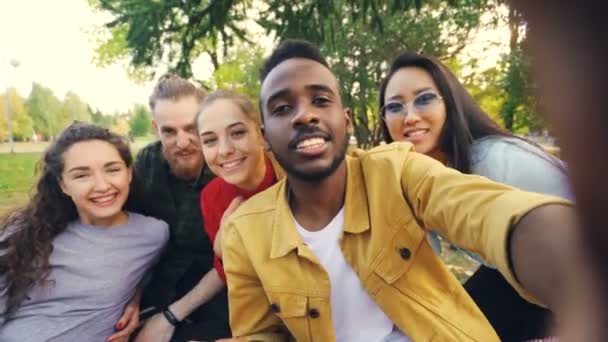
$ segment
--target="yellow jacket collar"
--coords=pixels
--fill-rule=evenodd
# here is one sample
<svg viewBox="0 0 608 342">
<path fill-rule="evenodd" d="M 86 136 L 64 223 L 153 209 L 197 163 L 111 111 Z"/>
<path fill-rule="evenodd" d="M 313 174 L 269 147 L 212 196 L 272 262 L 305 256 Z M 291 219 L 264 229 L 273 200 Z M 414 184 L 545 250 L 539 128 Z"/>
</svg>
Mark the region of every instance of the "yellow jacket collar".
<svg viewBox="0 0 608 342">
<path fill-rule="evenodd" d="M 347 156 L 345 160 L 347 164 L 347 177 L 345 203 L 344 201 L 345 211 L 344 232 L 356 234 L 364 232 L 370 229 L 368 204 L 360 161 Z M 302 238 L 297 232 L 292 214 L 287 199 L 287 185 L 286 178 L 280 181 L 276 196 L 276 203 L 273 221 L 273 229 L 272 244 L 270 258 L 279 258 L 284 256 L 293 250 L 304 244 Z"/>
</svg>

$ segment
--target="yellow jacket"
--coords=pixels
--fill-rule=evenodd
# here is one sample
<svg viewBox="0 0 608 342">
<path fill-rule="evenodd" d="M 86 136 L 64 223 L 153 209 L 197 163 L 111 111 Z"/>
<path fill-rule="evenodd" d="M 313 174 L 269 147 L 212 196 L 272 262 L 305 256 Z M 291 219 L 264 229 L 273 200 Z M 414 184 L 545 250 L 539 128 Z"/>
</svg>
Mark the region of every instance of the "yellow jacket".
<svg viewBox="0 0 608 342">
<path fill-rule="evenodd" d="M 426 156 L 414 152 L 410 143 L 396 143 L 365 151 L 357 150 L 346 158 L 347 172 L 344 231 L 341 242 L 344 257 L 357 274 L 367 292 L 398 328 L 415 341 L 497 341 L 498 337 L 479 309 L 427 243 L 425 227 L 432 227 L 453 242 L 479 255 L 498 268 L 512 285 L 526 298 L 531 299 L 516 281 L 509 266 L 506 244 L 510 228 L 526 213 L 536 207 L 551 203 L 568 203 L 561 199 L 525 192 L 472 175 L 463 175 Z M 223 261 L 227 278 L 231 328 L 234 335 L 256 341 L 295 339 L 299 341 L 335 341 L 331 316 L 329 277 L 297 232 L 286 199 L 286 181 L 282 180 L 272 187 L 250 199 L 231 216 L 223 236 Z"/>
</svg>

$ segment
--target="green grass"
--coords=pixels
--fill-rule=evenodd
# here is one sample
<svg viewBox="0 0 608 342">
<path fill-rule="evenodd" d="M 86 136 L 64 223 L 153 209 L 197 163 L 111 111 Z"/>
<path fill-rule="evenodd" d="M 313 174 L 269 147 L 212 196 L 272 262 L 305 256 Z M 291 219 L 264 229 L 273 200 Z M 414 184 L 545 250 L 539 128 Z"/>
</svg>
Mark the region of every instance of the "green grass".
<svg viewBox="0 0 608 342">
<path fill-rule="evenodd" d="M 40 153 L 34 152 L 30 153 L 0 154 L 0 216 L 12 208 L 23 205 L 29 197 L 32 187 L 35 182 L 35 166 L 40 157 Z"/>
</svg>

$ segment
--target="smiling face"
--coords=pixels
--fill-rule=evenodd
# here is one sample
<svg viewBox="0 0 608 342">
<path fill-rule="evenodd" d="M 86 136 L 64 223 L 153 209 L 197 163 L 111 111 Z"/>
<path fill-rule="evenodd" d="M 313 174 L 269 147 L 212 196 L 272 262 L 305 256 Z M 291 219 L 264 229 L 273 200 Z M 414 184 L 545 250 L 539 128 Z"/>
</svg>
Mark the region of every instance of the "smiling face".
<svg viewBox="0 0 608 342">
<path fill-rule="evenodd" d="M 438 98 L 432 99 L 432 103 L 428 102 L 432 94 L 442 96 L 430 74 L 424 69 L 417 67 L 406 67 L 400 69 L 392 75 L 387 85 L 384 100 L 385 105 L 394 102 L 407 103 L 408 116 L 386 115 L 385 120 L 391 138 L 395 141 L 408 141 L 413 143 L 417 152 L 427 154 L 435 157 L 440 154 L 439 145 L 441 134 L 446 121 L 446 110 L 444 102 Z M 415 106 L 418 110 L 412 110 Z"/>
<path fill-rule="evenodd" d="M 337 80 L 330 70 L 321 64 L 310 59 L 294 58 L 280 63 L 266 77 L 262 85 L 260 98 L 264 119 L 264 137 L 271 148 L 277 160 L 289 175 L 305 181 L 320 181 L 332 174 L 341 164 L 344 159 L 348 142 L 348 135 L 347 131 L 350 126 L 350 119 L 347 111 L 342 104 Z"/>
<path fill-rule="evenodd" d="M 259 125 L 246 115 L 241 108 L 229 99 L 220 98 L 205 106 L 198 117 L 198 127 L 202 149 L 207 164 L 213 173 L 227 182 L 245 190 L 254 190 L 264 178 L 265 172 L 265 165 L 263 141 Z"/>
<path fill-rule="evenodd" d="M 176 100 L 170 99 L 161 99 L 156 102 L 153 110 L 154 114 L 153 125 L 156 130 L 162 145 L 162 152 L 172 171 L 179 178 L 185 180 L 192 180 L 197 178 L 200 174 L 204 164 L 203 156 L 201 151 L 196 127 L 195 118 L 197 112 L 200 106 L 199 100 L 194 96 L 185 96 Z"/>
<path fill-rule="evenodd" d="M 110 143 L 99 140 L 90 140 L 73 144 L 63 155 L 64 168 L 62 174 L 60 183 L 62 191 L 71 198 L 74 203 L 82 223 L 100 226 L 111 226 L 120 223 L 125 217 L 122 208 L 127 199 L 129 192 L 129 186 L 132 176 L 131 168 L 127 167 L 124 160 L 120 156 L 118 150 Z"/>
</svg>

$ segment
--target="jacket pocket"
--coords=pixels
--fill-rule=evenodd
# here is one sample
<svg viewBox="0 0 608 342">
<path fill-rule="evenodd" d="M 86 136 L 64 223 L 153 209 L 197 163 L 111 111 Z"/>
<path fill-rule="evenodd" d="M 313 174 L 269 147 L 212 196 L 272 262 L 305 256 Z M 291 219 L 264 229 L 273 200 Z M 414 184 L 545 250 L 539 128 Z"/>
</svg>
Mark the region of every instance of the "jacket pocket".
<svg viewBox="0 0 608 342">
<path fill-rule="evenodd" d="M 293 336 L 298 341 L 311 341 L 311 336 L 310 327 L 308 319 L 308 297 L 303 295 L 278 292 L 268 292 L 271 310 L 280 318 Z"/>
<path fill-rule="evenodd" d="M 374 264 L 373 271 L 387 283 L 392 284 L 396 281 L 401 278 L 409 271 L 412 266 L 422 239 L 425 234 L 421 231 L 417 234 L 410 234 L 407 230 L 412 228 L 408 227 L 399 227 L 396 232 L 388 242 L 387 245 L 380 253 Z M 413 221 L 408 222 L 411 225 Z"/>
</svg>

